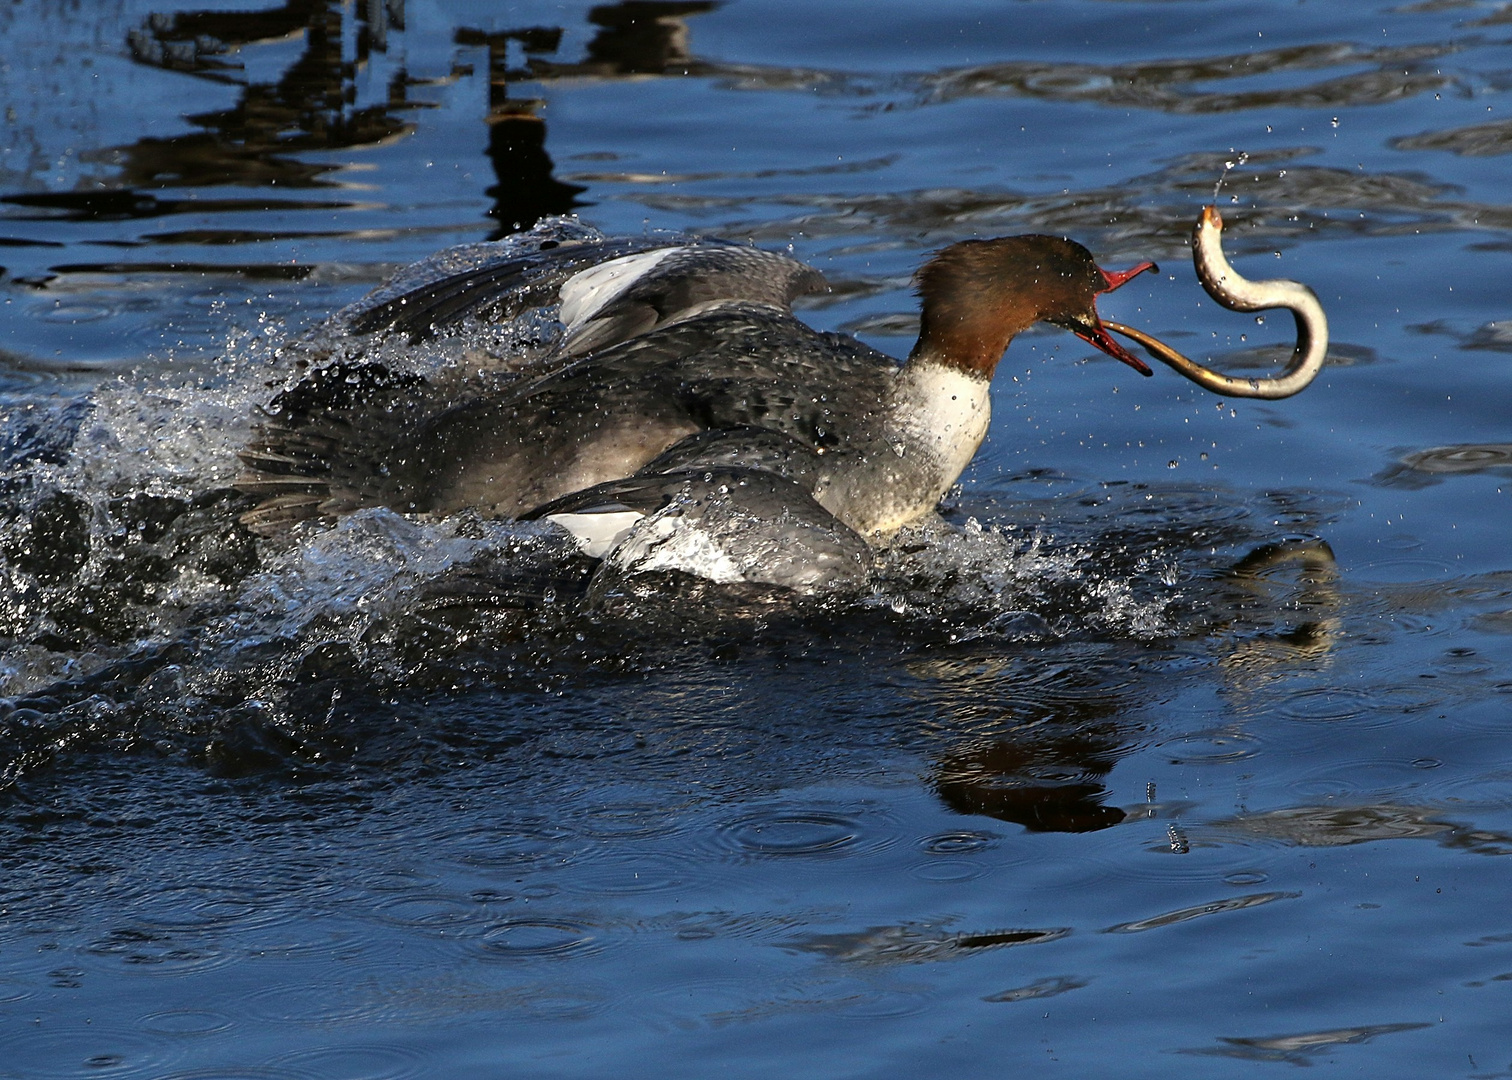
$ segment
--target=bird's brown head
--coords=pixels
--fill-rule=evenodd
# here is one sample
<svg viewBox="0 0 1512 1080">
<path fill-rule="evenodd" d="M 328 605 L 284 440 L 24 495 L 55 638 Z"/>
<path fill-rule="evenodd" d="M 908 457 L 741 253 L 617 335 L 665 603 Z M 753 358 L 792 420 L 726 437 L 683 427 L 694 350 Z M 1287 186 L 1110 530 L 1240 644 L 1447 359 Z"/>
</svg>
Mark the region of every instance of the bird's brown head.
<svg viewBox="0 0 1512 1080">
<path fill-rule="evenodd" d="M 1127 271 L 1112 272 L 1099 269 L 1087 248 L 1067 239 L 1041 235 L 1026 235 L 987 240 L 967 240 L 943 249 L 919 270 L 914 280 L 922 301 L 921 332 L 913 356 L 924 356 L 989 379 L 1013 336 L 1041 320 L 1068 330 L 1147 376 L 1151 369 L 1111 337 L 1096 314 L 1096 295 L 1111 291 L 1143 271 L 1156 269 L 1153 263 L 1143 263 Z"/>
</svg>

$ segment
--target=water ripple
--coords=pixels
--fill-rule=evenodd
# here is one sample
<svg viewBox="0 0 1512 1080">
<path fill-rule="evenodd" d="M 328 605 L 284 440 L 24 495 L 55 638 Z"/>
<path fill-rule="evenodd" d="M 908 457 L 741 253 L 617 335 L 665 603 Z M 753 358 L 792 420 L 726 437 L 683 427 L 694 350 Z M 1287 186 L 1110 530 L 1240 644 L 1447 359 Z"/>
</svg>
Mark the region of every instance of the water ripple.
<svg viewBox="0 0 1512 1080">
<path fill-rule="evenodd" d="M 1179 909 L 1143 919 L 1122 923 L 1106 928 L 1105 933 L 1136 933 L 1186 922 L 1197 918 L 1255 907 L 1280 900 L 1299 898 L 1302 893 L 1277 891 L 1243 895 Z"/>
<path fill-rule="evenodd" d="M 1422 489 L 1438 483 L 1445 477 L 1512 470 L 1512 443 L 1497 442 L 1442 445 L 1404 453 L 1397 462 L 1374 476 L 1371 481 L 1378 486 L 1412 489 Z M 1467 338 L 1461 343 L 1464 348 L 1476 347 Z M 1490 344 L 1483 343 L 1478 347 L 1487 348 Z"/>
<path fill-rule="evenodd" d="M 246 1017 L 266 1022 L 322 1027 L 330 1025 L 348 1026 L 376 1022 L 394 1012 L 395 1003 L 392 999 L 396 987 L 405 987 L 414 976 L 412 963 L 385 963 L 368 960 L 355 975 L 328 968 L 330 976 L 321 978 L 301 978 L 295 970 L 287 973 L 287 981 L 271 983 L 238 997 L 239 1011 Z"/>
<path fill-rule="evenodd" d="M 184 1009 L 172 1009 L 147 1014 L 140 1019 L 139 1024 L 142 1030 L 148 1033 L 181 1037 L 215 1034 L 228 1030 L 237 1022 L 225 1013 L 206 1010 Z"/>
<path fill-rule="evenodd" d="M 269 1064 L 275 1068 L 283 1068 L 321 1080 L 405 1080 L 425 1073 L 427 1061 L 419 1051 L 389 1043 L 330 1047 L 297 1051 L 274 1058 Z"/>
<path fill-rule="evenodd" d="M 173 935 L 134 927 L 113 929 L 108 935 L 90 942 L 85 948 L 93 955 L 113 957 L 134 968 L 139 973 L 178 975 L 208 971 L 234 963 L 238 958 L 236 954 L 226 950 L 181 942 Z"/>
<path fill-rule="evenodd" d="M 1294 692 L 1284 697 L 1277 706 L 1277 711 L 1290 719 L 1315 722 L 1335 722 L 1355 719 L 1370 711 L 1374 704 L 1372 696 L 1364 691 L 1334 687 L 1314 687 Z"/>
<path fill-rule="evenodd" d="M 588 895 L 621 896 L 648 894 L 688 888 L 694 884 L 706 889 L 712 882 L 711 869 L 699 861 L 692 852 L 645 852 L 632 850 L 607 853 L 589 861 L 563 880 L 563 891 Z"/>
<path fill-rule="evenodd" d="M 836 961 L 871 966 L 924 963 L 955 959 L 987 950 L 1057 941 L 1071 934 L 1071 928 L 1004 929 L 975 932 L 947 931 L 942 923 L 907 923 L 898 925 L 871 927 L 861 931 L 827 934 L 811 934 L 790 940 L 785 947 L 797 951 L 816 953 Z"/>
<path fill-rule="evenodd" d="M 1220 1037 L 1223 1047 L 1184 1049 L 1176 1052 L 1187 1054 L 1229 1057 L 1253 1061 L 1282 1062 L 1304 1066 L 1313 1064 L 1312 1057 L 1331 1052 L 1339 1046 L 1364 1043 L 1380 1035 L 1429 1028 L 1432 1024 L 1421 1022 L 1407 1022 L 1357 1026 L 1267 1037 Z"/>
<path fill-rule="evenodd" d="M 262 929 L 290 920 L 294 915 L 285 895 L 245 887 L 197 883 L 169 886 L 149 895 L 133 911 L 135 918 L 153 930 L 171 934 L 212 931 Z"/>
<path fill-rule="evenodd" d="M 304 1072 L 271 1066 L 229 1065 L 225 1066 L 212 1066 L 165 1074 L 156 1080 L 324 1080 Z"/>
<path fill-rule="evenodd" d="M 466 865 L 483 869 L 510 871 L 538 870 L 550 866 L 562 866 L 577 858 L 574 835 L 564 828 L 547 826 L 535 829 L 489 825 L 482 825 L 448 836 L 448 843 L 459 852 L 458 861 Z"/>
<path fill-rule="evenodd" d="M 912 865 L 907 872 L 915 879 L 934 884 L 959 884 L 979 878 L 995 868 L 992 865 L 968 862 L 956 859 L 938 859 Z"/>
<path fill-rule="evenodd" d="M 983 1001 L 997 1003 L 1025 1001 L 1055 996 L 1090 985 L 1089 979 L 1072 976 L 1058 976 L 1041 979 L 1026 985 L 983 997 Z"/>
<path fill-rule="evenodd" d="M 486 923 L 488 916 L 487 907 L 470 898 L 446 894 L 422 894 L 399 895 L 383 899 L 373 909 L 377 919 L 390 926 L 429 931 L 442 934 L 457 933 Z"/>
<path fill-rule="evenodd" d="M 1416 135 L 1395 137 L 1388 143 L 1394 150 L 1443 150 L 1462 156 L 1481 157 L 1512 153 L 1512 121 L 1502 121 L 1425 132 Z"/>
<path fill-rule="evenodd" d="M 755 995 L 772 993 L 771 985 L 755 986 L 741 978 L 716 976 L 703 971 L 691 971 L 675 985 L 652 986 L 635 998 L 635 1009 L 652 1028 L 663 1032 L 700 1030 L 718 1026 L 744 1013 L 755 1005 Z"/>
<path fill-rule="evenodd" d="M 604 804 L 582 814 L 573 824 L 582 835 L 599 839 L 636 839 L 669 835 L 679 827 L 678 809 L 657 801 L 630 801 Z"/>
<path fill-rule="evenodd" d="M 1339 847 L 1385 840 L 1408 839 L 1431 839 L 1447 847 L 1494 854 L 1507 851 L 1512 839 L 1494 832 L 1469 827 L 1444 819 L 1442 811 L 1428 806 L 1377 804 L 1299 806 L 1249 814 L 1212 823 L 1203 830 L 1221 838 L 1260 840 L 1279 845 L 1319 848 Z"/>
<path fill-rule="evenodd" d="M 930 855 L 955 855 L 972 854 L 986 850 L 996 844 L 999 838 L 996 834 L 976 831 L 960 830 L 936 834 L 919 840 L 919 846 Z"/>
<path fill-rule="evenodd" d="M 591 923 L 563 918 L 518 917 L 499 921 L 489 928 L 474 944 L 485 958 L 518 961 L 586 956 L 602 951 L 604 944 L 600 937 L 601 931 Z"/>
<path fill-rule="evenodd" d="M 1263 742 L 1255 736 L 1244 732 L 1226 731 L 1192 734 L 1173 741 L 1161 744 L 1162 751 L 1170 755 L 1171 763 L 1181 765 L 1228 765 L 1251 758 L 1262 752 Z"/>
<path fill-rule="evenodd" d="M 804 806 L 787 803 L 753 810 L 717 825 L 707 837 L 718 851 L 741 858 L 816 858 L 853 857 L 895 844 L 900 837 L 879 830 L 879 807 L 867 807 L 863 814 L 822 806 Z"/>
<path fill-rule="evenodd" d="M 105 1022 L 85 1021 L 81 1023 L 48 1023 L 46 1028 L 11 1034 L 5 1041 L 5 1067 L 13 1075 L 39 1080 L 96 1076 L 113 1080 L 130 1077 L 160 1078 L 183 1053 L 183 1048 L 173 1041 L 160 1036 Z"/>
</svg>

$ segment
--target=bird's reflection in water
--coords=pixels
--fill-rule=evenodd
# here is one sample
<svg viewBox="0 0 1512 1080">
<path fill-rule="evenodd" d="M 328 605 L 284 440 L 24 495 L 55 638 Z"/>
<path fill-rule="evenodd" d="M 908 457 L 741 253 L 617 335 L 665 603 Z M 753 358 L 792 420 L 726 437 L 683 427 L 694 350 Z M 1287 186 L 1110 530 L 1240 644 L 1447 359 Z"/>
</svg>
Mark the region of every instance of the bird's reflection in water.
<svg viewBox="0 0 1512 1080">
<path fill-rule="evenodd" d="M 1057 832 L 1090 832 L 1121 823 L 1126 815 L 1122 809 L 1104 804 L 1108 792 L 1102 781 L 1118 758 L 1118 740 L 1101 736 L 1098 728 L 1076 730 L 1036 740 L 1032 731 L 1021 737 L 1008 737 L 971 743 L 940 758 L 930 779 L 935 791 L 950 809 L 963 814 L 987 816 L 1021 825 L 1032 831 Z"/>
<path fill-rule="evenodd" d="M 937 753 L 927 781 L 944 804 L 957 813 L 992 817 L 1041 832 L 1090 832 L 1121 823 L 1126 812 L 1109 804 L 1105 779 L 1129 745 L 1129 721 L 1140 694 L 1127 663 L 1110 663 L 1073 645 L 1047 654 L 1025 645 L 1022 652 L 997 656 L 970 655 L 915 664 L 912 670 L 930 683 L 926 693 L 942 716 L 942 726 L 955 734 L 951 746 Z"/>
<path fill-rule="evenodd" d="M 1125 809 L 1108 805 L 1107 777 L 1138 736 L 1129 717 L 1140 703 L 1140 682 L 1106 668 L 1107 681 L 1098 684 L 1098 665 L 1028 673 L 1027 685 L 1018 685 L 1018 664 L 998 659 L 928 665 L 944 708 L 973 727 L 983 727 L 981 713 L 996 697 L 1002 711 L 1001 733 L 972 735 L 938 756 L 929 781 L 941 801 L 958 813 L 991 817 L 1043 832 L 1091 832 L 1122 823 L 1130 816 Z M 1246 631 L 1220 663 L 1231 688 L 1241 691 L 1268 682 L 1299 664 L 1315 665 L 1327 659 L 1341 630 L 1341 599 L 1334 556 L 1325 541 L 1315 539 L 1262 545 L 1223 574 L 1221 603 L 1228 613 L 1219 621 Z M 1257 614 L 1302 611 L 1303 621 L 1256 634 L 1249 630 Z"/>
</svg>

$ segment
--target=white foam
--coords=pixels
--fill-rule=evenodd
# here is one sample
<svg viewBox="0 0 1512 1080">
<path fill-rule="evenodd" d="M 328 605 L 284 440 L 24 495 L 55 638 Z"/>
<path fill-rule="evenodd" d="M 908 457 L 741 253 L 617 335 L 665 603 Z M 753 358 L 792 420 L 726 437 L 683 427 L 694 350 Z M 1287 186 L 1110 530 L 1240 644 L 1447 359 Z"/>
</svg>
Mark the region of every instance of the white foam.
<svg viewBox="0 0 1512 1080">
<path fill-rule="evenodd" d="M 695 575 L 720 584 L 729 584 L 747 581 L 747 576 L 730 554 L 706 529 L 690 523 L 679 515 L 664 513 L 649 518 L 632 531 L 608 558 L 610 565 L 630 573 L 643 573 L 664 570 L 674 570 Z"/>
<path fill-rule="evenodd" d="M 484 544 L 457 534 L 457 522 L 421 523 L 384 508 L 357 511 L 341 520 L 335 528 L 310 530 L 298 543 L 270 557 L 263 569 L 243 582 L 236 609 L 222 629 L 230 644 L 247 644 L 275 637 L 291 637 L 316 620 L 348 621 L 360 624 L 402 607 L 409 592 L 421 581 L 441 575 L 475 557 Z"/>
</svg>

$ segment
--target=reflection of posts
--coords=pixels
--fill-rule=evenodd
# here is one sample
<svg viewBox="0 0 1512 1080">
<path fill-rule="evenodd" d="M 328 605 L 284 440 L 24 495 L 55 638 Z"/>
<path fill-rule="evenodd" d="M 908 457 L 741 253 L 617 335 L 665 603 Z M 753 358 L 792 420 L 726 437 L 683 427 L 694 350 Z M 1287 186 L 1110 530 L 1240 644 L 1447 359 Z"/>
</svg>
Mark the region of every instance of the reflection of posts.
<svg viewBox="0 0 1512 1080">
<path fill-rule="evenodd" d="M 554 164 L 545 148 L 546 127 L 535 111 L 541 102 L 533 99 L 509 100 L 508 83 L 534 77 L 528 68 L 511 69 L 508 64 L 508 48 L 513 41 L 529 56 L 553 52 L 558 47 L 562 33 L 561 28 L 530 28 L 492 33 L 469 29 L 458 29 L 454 39 L 459 45 L 484 46 L 488 51 L 488 112 L 489 138 L 487 152 L 498 182 L 484 191 L 494 202 L 487 214 L 497 222 L 490 240 L 530 227 L 544 216 L 569 212 L 583 203 L 577 198 L 586 188 L 560 181 L 553 176 Z"/>
<path fill-rule="evenodd" d="M 567 213 L 584 204 L 576 197 L 587 188 L 557 181 L 552 174 L 554 164 L 545 149 L 546 128 L 543 121 L 526 110 L 490 118 L 488 151 L 498 182 L 484 192 L 494 201 L 487 214 L 498 223 L 488 239 L 496 239 L 532 226 L 544 216 Z"/>
<path fill-rule="evenodd" d="M 389 27 L 402 28 L 402 3 L 369 1 L 357 17 L 331 0 L 288 0 L 280 7 L 257 11 L 186 11 L 153 14 L 127 37 L 133 61 L 242 88 L 233 107 L 185 116 L 198 130 L 187 134 L 145 137 L 119 149 L 123 185 L 151 189 L 221 185 L 311 187 L 327 183 L 320 178 L 340 166 L 297 159 L 293 153 L 377 145 L 409 131 L 412 125 L 395 115 L 409 108 L 403 71 L 394 71 L 384 101 L 358 106 L 357 71 L 386 46 Z M 232 59 L 245 45 L 282 39 L 302 34 L 304 47 L 274 82 L 249 81 L 241 64 Z M 356 60 L 347 58 L 342 38 L 352 24 L 356 29 Z"/>
<path fill-rule="evenodd" d="M 711 11 L 718 5 L 708 0 L 677 2 L 670 0 L 627 0 L 621 3 L 594 7 L 588 21 L 602 28 L 588 46 L 586 66 L 603 66 L 617 74 L 664 74 L 670 68 L 687 67 L 691 60 L 686 17 Z"/>
</svg>

